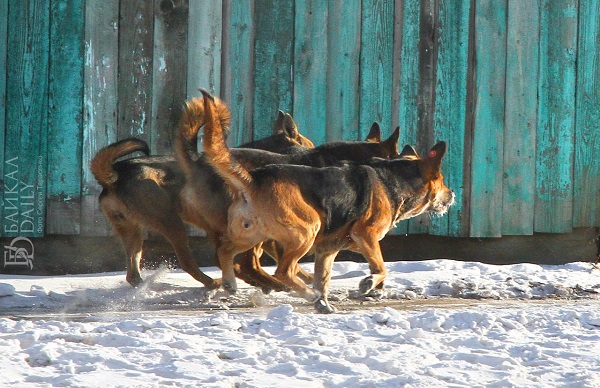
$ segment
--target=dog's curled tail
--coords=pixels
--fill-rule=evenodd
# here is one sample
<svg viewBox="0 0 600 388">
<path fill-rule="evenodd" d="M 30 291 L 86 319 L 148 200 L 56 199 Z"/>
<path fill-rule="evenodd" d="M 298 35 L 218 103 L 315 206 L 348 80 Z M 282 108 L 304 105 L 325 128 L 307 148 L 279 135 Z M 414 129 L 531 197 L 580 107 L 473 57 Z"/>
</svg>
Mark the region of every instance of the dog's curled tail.
<svg viewBox="0 0 600 388">
<path fill-rule="evenodd" d="M 252 181 L 252 177 L 246 169 L 231 156 L 231 153 L 225 141 L 225 136 L 222 123 L 223 123 L 216 101 L 207 91 L 201 90 L 204 98 L 205 124 L 203 128 L 203 150 L 209 162 L 220 176 L 222 177 L 234 192 L 248 192 Z"/>
<path fill-rule="evenodd" d="M 199 154 L 197 150 L 198 134 L 199 129 L 206 123 L 205 110 L 205 97 L 201 98 L 193 98 L 185 102 L 183 109 L 182 115 L 179 122 L 176 140 L 176 152 L 179 163 L 186 173 L 190 173 L 194 162 L 199 158 Z M 221 126 L 225 134 L 228 134 L 231 118 L 231 113 L 225 103 L 221 100 L 211 96 L 214 100 L 215 109 L 218 115 Z"/>
<path fill-rule="evenodd" d="M 92 160 L 90 164 L 91 171 L 95 178 L 102 187 L 107 188 L 111 187 L 118 178 L 117 174 L 113 167 L 114 162 L 119 158 L 138 151 L 148 155 L 150 152 L 149 148 L 146 142 L 142 140 L 134 138 L 128 138 L 109 145 L 101 149 Z"/>
</svg>

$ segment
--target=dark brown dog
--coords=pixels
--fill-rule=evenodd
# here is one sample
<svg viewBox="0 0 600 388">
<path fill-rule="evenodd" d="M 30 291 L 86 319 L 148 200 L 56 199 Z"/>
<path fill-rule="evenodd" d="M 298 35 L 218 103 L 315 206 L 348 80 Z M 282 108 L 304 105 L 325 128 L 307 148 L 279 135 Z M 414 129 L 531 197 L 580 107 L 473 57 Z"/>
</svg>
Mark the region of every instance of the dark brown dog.
<svg viewBox="0 0 600 388">
<path fill-rule="evenodd" d="M 188 119 L 187 111 L 183 112 L 176 144 L 176 153 L 180 164 L 186 176 L 186 183 L 181 194 L 183 210 L 193 224 L 205 230 L 208 236 L 218 250 L 227 231 L 227 214 L 231 201 L 228 188 L 207 161 L 204 155 L 197 153 L 197 134 L 203 121 L 199 121 L 192 117 Z M 230 151 L 239 163 L 250 169 L 270 164 L 280 163 L 319 166 L 329 165 L 344 160 L 363 161 L 375 157 L 390 158 L 398 155 L 397 147 L 399 134 L 399 128 L 387 139 L 381 142 L 379 126 L 375 123 L 372 127 L 367 141 L 359 142 L 340 142 L 332 143 L 294 153 L 280 154 L 251 149 L 234 149 Z M 257 244 L 242 251 L 239 259 L 239 265 L 232 266 L 232 271 L 239 277 L 250 284 L 261 286 L 265 290 L 286 290 L 288 286 L 265 272 L 260 265 L 259 258 L 262 251 L 262 244 Z M 228 128 L 230 117 L 226 104 L 214 97 L 210 106 L 217 111 L 221 128 Z M 312 282 L 312 276 L 299 269 L 299 274 L 308 282 Z M 269 250 L 269 254 L 277 259 L 277 247 Z"/>
<path fill-rule="evenodd" d="M 194 218 L 190 217 L 186 212 L 187 207 L 182 205 L 180 195 L 185 182 L 185 177 L 174 156 L 146 156 L 114 162 L 119 158 L 138 151 L 147 155 L 149 151 L 147 144 L 139 139 L 126 139 L 108 146 L 100 150 L 91 162 L 91 169 L 96 179 L 103 188 L 99 200 L 103 211 L 109 222 L 124 245 L 128 259 L 126 279 L 133 287 L 141 283 L 140 264 L 142 258 L 143 232 L 148 228 L 165 236 L 174 248 L 181 268 L 209 288 L 216 288 L 221 284 L 199 270 L 190 250 L 187 232 L 183 223 L 193 223 Z M 307 147 L 314 147 L 311 141 L 300 134 L 291 116 L 280 111 L 273 128 L 273 135 L 261 140 L 244 145 L 268 150 L 284 152 L 296 152 Z M 203 99 L 195 99 L 186 104 L 186 113 L 188 118 L 202 124 L 203 116 Z M 215 177 L 218 185 L 222 186 L 222 181 Z"/>
<path fill-rule="evenodd" d="M 223 273 L 223 288 L 236 290 L 233 262 L 235 255 L 268 240 L 276 241 L 281 250 L 275 277 L 307 299 L 315 302 L 316 311 L 328 314 L 336 310 L 327 302 L 327 295 L 333 261 L 341 249 L 350 249 L 361 253 L 369 263 L 371 275 L 360 282 L 359 291 L 365 294 L 382 284 L 386 276 L 386 269 L 378 241 L 399 221 L 416 216 L 427 211 L 442 215 L 454 201 L 454 193 L 445 186 L 441 172 L 441 163 L 446 151 L 446 143 L 440 142 L 432 148 L 427 158 L 421 160 L 409 146 L 397 159 L 389 160 L 376 158 L 359 164 L 348 163 L 340 166 L 319 168 L 289 165 L 271 165 L 251 170 L 247 168 L 232 155 L 223 139 L 223 130 L 214 105 L 205 93 L 204 151 L 209 161 L 230 188 L 234 199 L 229 211 L 227 232 L 217 252 Z M 296 277 L 298 260 L 310 251 L 315 252 L 315 290 L 308 287 Z"/>
</svg>

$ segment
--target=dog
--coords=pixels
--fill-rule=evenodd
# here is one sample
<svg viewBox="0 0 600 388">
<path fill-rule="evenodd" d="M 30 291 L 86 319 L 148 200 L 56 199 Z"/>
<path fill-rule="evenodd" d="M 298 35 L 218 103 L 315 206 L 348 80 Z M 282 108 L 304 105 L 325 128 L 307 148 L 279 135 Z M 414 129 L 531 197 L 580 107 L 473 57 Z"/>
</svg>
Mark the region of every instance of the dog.
<svg viewBox="0 0 600 388">
<path fill-rule="evenodd" d="M 339 250 L 346 249 L 360 252 L 369 263 L 371 275 L 360 282 L 359 290 L 363 295 L 382 285 L 387 273 L 379 242 L 397 222 L 427 212 L 443 215 L 454 202 L 454 193 L 444 184 L 440 166 L 447 149 L 446 142 L 438 142 L 422 160 L 411 147 L 406 147 L 399 156 L 391 159 L 374 158 L 362 163 L 347 163 L 336 166 L 318 168 L 298 165 L 268 165 L 261 168 L 248 169 L 232 154 L 223 139 L 223 128 L 209 94 L 203 90 L 205 104 L 204 155 L 229 187 L 234 199 L 228 211 L 227 231 L 217 252 L 223 277 L 222 282 L 224 289 L 236 290 L 233 262 L 235 255 L 268 240 L 275 240 L 281 251 L 274 277 L 314 304 L 319 313 L 331 313 L 336 310 L 327 300 L 333 262 Z M 310 288 L 296 277 L 298 260 L 310 251 L 315 253 L 314 289 Z"/>
<path fill-rule="evenodd" d="M 220 283 L 200 271 L 190 251 L 188 236 L 184 223 L 193 223 L 180 200 L 180 194 L 185 182 L 185 177 L 174 156 L 149 156 L 133 158 L 116 162 L 119 158 L 138 152 L 148 155 L 150 150 L 144 141 L 137 139 L 125 139 L 105 147 L 99 151 L 91 161 L 91 170 L 95 178 L 103 188 L 99 198 L 102 210 L 113 229 L 123 244 L 127 255 L 127 269 L 126 280 L 133 286 L 139 285 L 143 280 L 140 273 L 144 230 L 149 229 L 164 235 L 174 248 L 181 268 L 210 289 L 218 287 Z M 313 148 L 314 144 L 300 133 L 290 114 L 279 111 L 278 117 L 273 126 L 273 134 L 267 138 L 245 144 L 241 147 L 254 147 L 266 150 L 285 152 L 297 152 L 305 148 Z M 201 124 L 203 119 L 203 104 L 201 99 L 194 99 L 186 103 L 186 113 L 189 118 Z"/>
<path fill-rule="evenodd" d="M 205 122 L 189 116 L 185 108 L 179 126 L 179 131 L 176 141 L 176 154 L 180 165 L 186 176 L 186 182 L 181 194 L 183 211 L 189 217 L 190 222 L 206 231 L 209 238 L 219 250 L 227 230 L 227 213 L 231 203 L 228 188 L 208 162 L 205 155 L 197 152 L 197 137 L 200 127 Z M 231 149 L 231 155 L 248 170 L 270 164 L 291 164 L 321 166 L 337 163 L 343 160 L 364 161 L 373 157 L 390 158 L 398 155 L 399 128 L 396 129 L 388 139 L 382 141 L 379 124 L 373 123 L 366 141 L 329 143 L 314 148 L 286 154 L 279 154 L 253 149 Z M 241 252 L 238 264 L 234 263 L 232 269 L 234 274 L 249 284 L 262 287 L 264 292 L 288 290 L 288 286 L 265 272 L 260 265 L 260 258 L 264 247 L 277 262 L 279 248 L 274 244 L 257 244 Z M 230 114 L 228 108 L 220 99 L 210 96 L 212 109 L 217 110 L 221 128 L 229 128 Z M 298 275 L 308 283 L 312 282 L 312 276 L 298 267 Z"/>
</svg>

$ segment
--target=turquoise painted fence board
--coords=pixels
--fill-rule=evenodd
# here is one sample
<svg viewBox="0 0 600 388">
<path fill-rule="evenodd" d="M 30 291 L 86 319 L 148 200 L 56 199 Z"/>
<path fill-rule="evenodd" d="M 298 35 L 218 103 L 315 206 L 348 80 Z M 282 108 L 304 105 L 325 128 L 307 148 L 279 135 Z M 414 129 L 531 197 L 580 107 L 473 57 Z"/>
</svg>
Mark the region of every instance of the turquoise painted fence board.
<svg viewBox="0 0 600 388">
<path fill-rule="evenodd" d="M 293 73 L 292 75 L 293 57 L 294 5 L 293 0 L 282 0 L 274 2 L 266 0 L 255 0 L 254 5 L 255 36 L 254 57 L 255 62 L 254 73 L 254 97 L 253 138 L 258 139 L 271 135 L 273 122 L 277 116 L 278 109 L 292 113 Z"/>
<path fill-rule="evenodd" d="M 421 5 L 419 0 L 408 0 L 404 2 L 401 16 L 396 12 L 396 18 L 402 16 L 402 34 L 400 54 L 400 73 L 399 90 L 398 113 L 398 124 L 401 130 L 400 135 L 400 147 L 405 144 L 417 145 L 417 140 L 419 129 L 419 109 L 420 87 L 420 45 L 421 31 L 420 27 Z M 392 234 L 408 234 L 410 221 L 401 221 L 392 232 Z"/>
<path fill-rule="evenodd" d="M 574 209 L 573 222 L 575 227 L 600 225 L 600 61 L 600 1 L 581 1 L 579 7 L 579 26 L 577 68 L 577 88 L 575 140 L 574 191 Z"/>
<path fill-rule="evenodd" d="M 228 139 L 232 145 L 237 146 L 252 140 L 254 68 L 254 33 L 253 12 L 254 2 L 250 0 L 224 0 L 223 54 L 222 81 L 222 96 L 229 105 L 232 115 L 232 122 L 231 133 Z"/>
<path fill-rule="evenodd" d="M 152 92 L 152 118 L 150 124 L 150 146 L 152 154 L 172 154 L 177 122 L 181 115 L 183 104 L 187 97 L 188 35 L 188 6 L 184 3 L 165 3 L 161 0 L 154 0 L 154 36 Z"/>
<path fill-rule="evenodd" d="M 153 1 L 149 2 L 144 0 L 120 1 L 119 31 L 118 117 L 118 139 L 134 136 L 150 142 L 150 128 L 152 97 L 153 54 Z"/>
<path fill-rule="evenodd" d="M 465 138 L 469 33 L 470 1 L 466 0 L 454 1 L 440 0 L 439 7 L 439 43 L 437 63 L 436 89 L 434 115 L 434 135 L 435 141 L 444 140 L 448 145 L 448 151 L 444 160 L 442 168 L 446 184 L 456 193 L 456 203 L 444 217 L 432 218 L 430 225 L 430 233 L 435 234 L 454 236 L 465 236 L 468 232 L 468 225 L 464 220 L 466 210 L 463 205 L 464 189 L 466 179 L 464 175 L 463 168 L 465 161 Z"/>
<path fill-rule="evenodd" d="M 82 153 L 83 157 L 82 168 L 81 235 L 106 235 L 110 233 L 110 228 L 99 206 L 98 197 L 101 189 L 91 173 L 89 163 L 99 149 L 117 140 L 118 57 L 118 40 L 119 0 L 107 0 L 99 2 L 86 2 L 85 19 L 85 40 L 83 136 Z"/>
<path fill-rule="evenodd" d="M 474 129 L 472 150 L 470 235 L 474 237 L 500 237 L 502 228 L 502 196 L 504 109 L 505 85 L 507 2 L 500 0 L 477 0 L 475 7 L 475 60 Z"/>
<path fill-rule="evenodd" d="M 47 217 L 46 226 L 48 234 L 79 234 L 80 230 L 82 142 L 83 80 L 84 53 L 83 46 L 85 33 L 84 22 L 85 2 L 81 0 L 52 0 L 50 24 L 50 59 L 48 125 L 48 169 L 47 178 L 48 184 Z"/>
<path fill-rule="evenodd" d="M 572 230 L 573 202 L 573 154 L 575 99 L 575 68 L 577 33 L 577 18 L 578 0 L 565 0 L 555 1 L 543 0 L 541 6 L 540 49 L 540 73 L 537 142 L 536 185 L 536 195 L 534 229 L 538 232 L 568 232 Z"/>
<path fill-rule="evenodd" d="M 536 0 L 530 1 L 508 0 L 508 17 L 506 75 L 506 98 L 504 140 L 504 179 L 503 184 L 502 235 L 531 235 L 533 231 L 535 192 L 535 167 L 537 116 L 537 93 L 539 46 L 539 25 L 540 3 Z"/>
<path fill-rule="evenodd" d="M 360 135 L 358 127 L 359 123 L 359 75 L 361 16 L 360 7 L 361 0 L 332 0 L 328 2 L 328 47 L 327 86 L 326 141 L 353 140 L 358 140 Z"/>
<path fill-rule="evenodd" d="M 8 16 L 9 23 L 8 34 L 8 62 L 6 131 L 5 140 L 6 148 L 4 171 L 4 197 L 3 236 L 43 236 L 45 231 L 46 191 L 46 167 L 47 158 L 46 147 L 47 135 L 49 24 L 49 16 L 50 4 L 49 0 L 10 1 Z"/>
<path fill-rule="evenodd" d="M 0 0 L 0 184 L 0 225 L 3 225 L 3 211 L 5 206 L 4 199 L 4 158 L 5 152 L 6 112 L 7 62 L 8 32 L 8 0 Z M 0 236 L 3 236 L 3 226 L 0 230 Z"/>
<path fill-rule="evenodd" d="M 221 61 L 223 18 L 223 2 L 219 0 L 194 0 L 189 2 L 189 12 L 187 52 L 187 82 L 188 86 L 187 91 L 188 97 L 200 95 L 197 88 L 203 88 L 216 95 L 221 95 Z"/>
<path fill-rule="evenodd" d="M 327 45 L 328 17 L 328 3 L 320 0 L 295 1 L 294 67 L 293 116 L 302 133 L 308 137 L 317 145 L 325 143 L 326 139 L 326 117 L 328 49 Z"/>
<path fill-rule="evenodd" d="M 359 124 L 360 138 L 364 138 L 368 133 L 373 121 L 379 122 L 384 130 L 390 130 L 392 118 L 398 112 L 392 112 L 393 73 L 394 31 L 394 0 L 362 0 L 360 75 L 360 119 Z"/>
</svg>

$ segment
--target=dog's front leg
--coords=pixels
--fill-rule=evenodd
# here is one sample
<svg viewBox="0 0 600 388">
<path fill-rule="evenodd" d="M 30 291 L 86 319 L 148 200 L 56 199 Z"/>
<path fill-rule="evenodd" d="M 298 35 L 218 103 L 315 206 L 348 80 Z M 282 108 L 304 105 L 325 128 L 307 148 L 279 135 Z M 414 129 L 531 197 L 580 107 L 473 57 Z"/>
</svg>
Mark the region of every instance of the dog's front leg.
<svg viewBox="0 0 600 388">
<path fill-rule="evenodd" d="M 379 243 L 376 237 L 378 233 L 372 233 L 366 228 L 359 232 L 355 231 L 351 231 L 351 239 L 355 242 L 360 253 L 365 257 L 369 264 L 371 275 L 361 280 L 359 284 L 359 292 L 363 294 L 367 294 L 375 288 L 379 289 L 383 288 L 383 282 L 387 275 L 387 271 L 381 251 Z"/>
<path fill-rule="evenodd" d="M 316 311 L 320 313 L 327 314 L 333 313 L 337 311 L 336 308 L 330 305 L 327 298 L 333 264 L 338 252 L 323 253 L 317 251 L 315 254 L 314 285 L 315 289 L 321 293 L 321 295 L 314 304 Z"/>
</svg>

